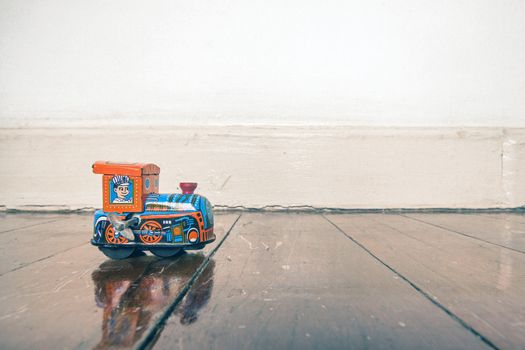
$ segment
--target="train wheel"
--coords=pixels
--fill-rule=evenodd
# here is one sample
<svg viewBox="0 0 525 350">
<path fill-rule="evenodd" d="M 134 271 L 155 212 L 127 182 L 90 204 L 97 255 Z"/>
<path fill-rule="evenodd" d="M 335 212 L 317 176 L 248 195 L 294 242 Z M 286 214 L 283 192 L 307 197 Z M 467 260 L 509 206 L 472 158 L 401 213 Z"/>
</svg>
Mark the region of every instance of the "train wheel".
<svg viewBox="0 0 525 350">
<path fill-rule="evenodd" d="M 125 259 L 131 256 L 135 253 L 135 248 L 133 247 L 99 247 L 103 254 L 112 259 L 121 260 L 121 259 Z"/>
<path fill-rule="evenodd" d="M 141 225 L 140 230 L 143 230 L 156 231 L 152 233 L 154 234 L 143 234 L 139 235 L 141 241 L 146 244 L 154 244 L 159 242 L 162 238 L 162 226 L 158 222 L 153 220 L 150 220 L 145 222 Z"/>
<path fill-rule="evenodd" d="M 179 248 L 150 248 L 151 253 L 159 257 L 166 258 L 175 256 L 183 249 Z"/>
<path fill-rule="evenodd" d="M 114 228 L 113 225 L 109 224 L 106 229 L 105 232 L 105 238 L 107 243 L 115 244 L 119 244 L 128 243 L 128 239 L 120 235 L 117 236 Z"/>
</svg>

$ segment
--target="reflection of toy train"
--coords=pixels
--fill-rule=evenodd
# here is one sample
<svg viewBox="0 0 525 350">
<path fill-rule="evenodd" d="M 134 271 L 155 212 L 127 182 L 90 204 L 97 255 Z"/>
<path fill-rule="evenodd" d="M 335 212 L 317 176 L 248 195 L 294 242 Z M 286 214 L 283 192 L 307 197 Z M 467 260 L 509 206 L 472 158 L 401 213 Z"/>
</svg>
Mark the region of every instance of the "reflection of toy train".
<svg viewBox="0 0 525 350">
<path fill-rule="evenodd" d="M 126 261 L 116 261 L 108 260 L 101 264 L 97 270 L 92 273 L 92 278 L 95 285 L 95 299 L 98 306 L 103 308 L 102 325 L 102 339 L 95 349 L 101 349 L 125 347 L 131 347 L 140 339 L 151 324 L 154 316 L 169 306 L 205 259 L 201 253 L 195 254 L 182 254 L 176 261 L 165 259 L 159 259 L 149 256 L 144 256 Z M 196 321 L 200 310 L 208 301 L 211 295 L 214 283 L 213 279 L 214 261 L 210 260 L 200 276 L 176 309 L 173 314 L 180 317 L 180 323 L 184 325 L 190 324 Z"/>
<path fill-rule="evenodd" d="M 91 243 L 97 246 L 107 256 L 116 259 L 121 259 L 129 257 L 137 250 L 148 250 L 158 256 L 165 257 L 174 256 L 182 249 L 201 249 L 206 244 L 215 240 L 213 229 L 213 214 L 210 202 L 204 197 L 194 193 L 197 183 L 180 183 L 183 194 L 158 194 L 158 179 L 160 168 L 153 164 L 134 164 L 102 162 L 93 163 L 93 172 L 103 175 L 103 210 L 96 210 L 94 220 L 94 232 Z"/>
</svg>

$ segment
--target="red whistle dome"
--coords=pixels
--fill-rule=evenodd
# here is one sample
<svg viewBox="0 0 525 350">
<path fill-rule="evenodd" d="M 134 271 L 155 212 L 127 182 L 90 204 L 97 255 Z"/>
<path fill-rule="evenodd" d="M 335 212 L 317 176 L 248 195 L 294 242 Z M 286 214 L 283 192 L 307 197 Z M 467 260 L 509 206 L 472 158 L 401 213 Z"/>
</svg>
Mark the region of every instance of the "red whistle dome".
<svg viewBox="0 0 525 350">
<path fill-rule="evenodd" d="M 181 182 L 179 185 L 181 189 L 183 194 L 193 194 L 198 184 L 194 182 Z"/>
</svg>

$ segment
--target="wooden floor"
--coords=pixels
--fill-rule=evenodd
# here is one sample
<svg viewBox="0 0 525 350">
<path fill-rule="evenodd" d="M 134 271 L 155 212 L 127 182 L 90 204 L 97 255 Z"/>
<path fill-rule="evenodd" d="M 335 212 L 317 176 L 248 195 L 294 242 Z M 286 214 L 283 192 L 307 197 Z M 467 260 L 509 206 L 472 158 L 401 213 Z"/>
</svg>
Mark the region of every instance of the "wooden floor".
<svg viewBox="0 0 525 350">
<path fill-rule="evenodd" d="M 0 349 L 114 348 L 195 349 L 391 349 L 525 349 L 525 214 L 309 214 L 287 213 L 221 213 L 216 218 L 217 241 L 199 252 L 185 253 L 173 259 L 161 259 L 148 255 L 121 261 L 109 261 L 90 243 L 92 221 L 90 215 L 58 215 L 2 214 L 0 220 Z"/>
</svg>

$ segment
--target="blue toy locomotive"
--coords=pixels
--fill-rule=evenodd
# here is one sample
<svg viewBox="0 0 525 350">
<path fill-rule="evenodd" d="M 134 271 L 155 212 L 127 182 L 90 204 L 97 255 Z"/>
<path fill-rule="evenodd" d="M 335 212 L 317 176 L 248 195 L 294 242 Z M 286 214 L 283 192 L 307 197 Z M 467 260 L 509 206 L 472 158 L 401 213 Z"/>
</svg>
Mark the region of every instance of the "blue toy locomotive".
<svg viewBox="0 0 525 350">
<path fill-rule="evenodd" d="M 93 173 L 103 174 L 103 210 L 96 210 L 94 217 L 94 231 L 91 243 L 99 248 L 107 256 L 113 259 L 124 259 L 132 256 L 135 252 L 147 250 L 160 257 L 172 257 L 183 249 L 200 249 L 215 240 L 213 214 L 210 202 L 204 197 L 193 193 L 198 184 L 187 182 L 179 183 L 183 194 L 158 194 L 160 169 L 156 164 L 133 163 L 115 163 L 98 161 L 93 164 Z"/>
</svg>

